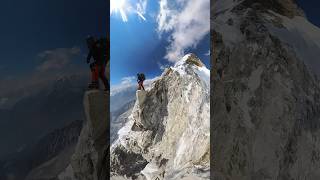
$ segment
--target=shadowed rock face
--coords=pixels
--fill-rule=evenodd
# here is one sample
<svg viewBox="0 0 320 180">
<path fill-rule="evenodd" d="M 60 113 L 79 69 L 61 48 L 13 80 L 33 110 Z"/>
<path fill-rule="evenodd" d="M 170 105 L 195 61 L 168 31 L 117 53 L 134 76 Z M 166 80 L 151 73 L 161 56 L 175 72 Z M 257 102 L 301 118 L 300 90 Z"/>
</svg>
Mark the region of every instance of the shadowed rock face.
<svg viewBox="0 0 320 180">
<path fill-rule="evenodd" d="M 320 159 L 318 155 L 320 151 L 320 143 L 319 139 L 320 131 L 320 89 L 319 82 L 312 71 L 305 65 L 305 59 L 298 58 L 297 53 L 291 44 L 284 43 L 279 37 L 272 33 L 263 13 L 258 9 L 247 9 L 253 7 L 253 3 L 258 2 L 264 5 L 263 1 L 243 1 L 246 5 L 242 11 L 228 10 L 212 19 L 213 27 L 213 34 L 214 56 L 212 60 L 213 68 L 223 70 L 223 78 L 219 78 L 217 71 L 212 71 L 211 108 L 212 112 L 211 125 L 213 142 L 211 154 L 213 155 L 212 173 L 216 179 L 236 179 L 240 180 L 253 179 L 308 179 L 315 180 L 320 178 Z M 278 13 L 276 5 L 280 4 L 287 10 L 297 6 L 290 1 L 266 1 L 265 8 Z M 230 36 L 223 29 L 231 26 L 235 32 L 239 32 L 238 36 L 243 37 L 235 43 L 230 43 L 225 36 Z M 233 23 L 228 24 L 227 18 L 233 19 Z M 285 11 L 279 13 L 286 16 Z"/>
<path fill-rule="evenodd" d="M 277 13 L 281 14 L 285 16 L 292 17 L 297 15 L 304 16 L 304 14 L 302 10 L 298 7 L 295 1 L 296 0 L 245 0 L 237 7 L 244 6 L 242 7 L 247 8 L 249 7 L 258 10 L 271 10 Z"/>
<path fill-rule="evenodd" d="M 114 149 L 112 158 L 110 161 L 112 162 L 111 170 L 112 174 L 110 175 L 115 175 L 120 174 L 128 177 L 132 177 L 134 178 L 138 176 L 137 173 L 142 171 L 148 163 L 149 162 L 145 160 L 141 154 L 137 154 L 131 151 L 126 150 L 123 146 L 119 146 Z"/>
<path fill-rule="evenodd" d="M 74 173 L 74 177 L 78 180 L 102 180 L 106 179 L 109 173 L 108 169 L 109 141 L 108 137 L 109 131 L 109 95 L 101 91 L 94 90 L 92 91 L 87 91 L 84 96 L 84 107 L 86 115 L 86 120 L 83 128 L 80 135 L 76 149 L 71 161 L 72 169 Z"/>
<path fill-rule="evenodd" d="M 209 79 L 209 72 L 195 55 L 189 54 L 173 67 L 167 69 L 158 80 L 153 83 L 150 91 L 137 91 L 137 100 L 127 123 L 119 132 L 119 137 L 116 142 L 112 145 L 111 152 L 111 168 L 112 178 L 116 179 L 120 177 L 130 179 L 180 179 L 185 176 L 190 176 L 201 179 L 208 179 L 209 167 L 209 90 L 207 82 Z"/>
</svg>

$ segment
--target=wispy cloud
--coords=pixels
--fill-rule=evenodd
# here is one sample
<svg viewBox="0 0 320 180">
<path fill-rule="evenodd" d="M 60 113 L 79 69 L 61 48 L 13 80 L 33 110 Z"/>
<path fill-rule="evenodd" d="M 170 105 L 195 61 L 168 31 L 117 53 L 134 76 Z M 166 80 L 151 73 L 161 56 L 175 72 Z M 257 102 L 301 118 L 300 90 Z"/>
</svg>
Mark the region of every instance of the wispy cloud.
<svg viewBox="0 0 320 180">
<path fill-rule="evenodd" d="M 207 53 L 205 53 L 205 56 L 210 56 L 211 55 L 211 51 L 209 49 Z"/>
<path fill-rule="evenodd" d="M 146 21 L 146 17 L 145 17 L 147 5 L 148 0 L 111 0 L 110 3 L 110 15 L 115 15 L 120 14 L 121 17 L 123 22 L 127 22 L 128 20 L 128 16 L 132 14 L 136 14 L 139 17 L 144 21 Z"/>
<path fill-rule="evenodd" d="M 38 54 L 38 58 L 40 58 L 41 62 L 42 63 L 35 68 L 40 71 L 57 70 L 63 68 L 69 64 L 73 59 L 76 56 L 80 54 L 80 48 L 76 47 L 71 47 L 73 48 L 59 48 L 51 50 L 47 50 Z"/>
<path fill-rule="evenodd" d="M 159 70 L 163 70 L 162 71 L 171 66 L 168 64 L 163 64 L 159 62 L 157 63 L 159 68 L 161 69 Z"/>
<path fill-rule="evenodd" d="M 131 84 L 134 82 L 135 78 L 135 76 L 130 76 L 128 77 L 124 77 L 121 79 L 121 83 L 122 85 Z"/>
<path fill-rule="evenodd" d="M 31 70 L 17 75 L 4 76 L 0 77 L 0 108 L 9 108 L 13 105 L 19 100 L 47 89 L 49 87 L 58 79 L 65 77 L 69 77 L 74 76 L 83 78 L 84 82 L 90 77 L 90 72 L 88 67 L 72 62 L 79 56 L 80 58 L 80 49 L 76 47 L 71 48 L 58 48 L 54 49 L 46 50 L 37 54 L 35 57 L 38 61 L 38 65 Z M 85 61 L 82 62 L 85 64 Z"/>
<path fill-rule="evenodd" d="M 182 58 L 187 48 L 196 47 L 201 40 L 210 32 L 210 0 L 172 0 L 169 4 L 168 0 L 160 0 L 159 4 L 160 8 L 157 18 L 158 27 L 157 30 L 160 36 L 162 33 L 166 32 L 170 34 L 168 40 L 170 44 L 167 48 L 167 53 L 165 58 L 172 62 L 175 62 Z"/>
</svg>

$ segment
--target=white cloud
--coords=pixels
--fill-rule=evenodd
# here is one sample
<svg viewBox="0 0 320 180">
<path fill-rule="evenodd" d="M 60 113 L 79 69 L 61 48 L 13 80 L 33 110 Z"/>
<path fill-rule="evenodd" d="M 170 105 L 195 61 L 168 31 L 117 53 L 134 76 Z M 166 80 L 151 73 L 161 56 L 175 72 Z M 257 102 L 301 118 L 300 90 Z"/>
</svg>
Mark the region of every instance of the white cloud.
<svg viewBox="0 0 320 180">
<path fill-rule="evenodd" d="M 169 67 L 171 66 L 168 64 L 163 64 L 159 62 L 157 63 L 161 71 L 162 69 L 162 71 Z"/>
<path fill-rule="evenodd" d="M 131 76 L 127 77 L 123 77 L 121 80 L 121 84 L 123 85 L 132 84 L 135 79 L 135 76 Z"/>
<path fill-rule="evenodd" d="M 42 52 L 38 54 L 38 56 L 41 60 L 42 61 L 40 65 L 35 68 L 40 71 L 55 70 L 63 68 L 70 63 L 70 62 L 74 57 L 75 56 L 80 54 L 80 48 L 76 47 L 71 47 L 73 48 L 59 48 L 51 50 L 47 50 Z"/>
<path fill-rule="evenodd" d="M 205 53 L 205 56 L 210 56 L 211 55 L 211 51 L 209 49 L 207 53 Z"/>
<path fill-rule="evenodd" d="M 131 14 L 135 14 L 139 17 L 144 21 L 146 21 L 145 14 L 146 14 L 147 2 L 149 0 L 111 0 L 110 3 L 110 15 L 113 15 L 120 14 L 121 17 L 123 22 L 127 22 L 128 20 L 128 16 Z"/>
<path fill-rule="evenodd" d="M 180 0 L 170 1 L 170 5 L 167 0 L 160 0 L 159 4 L 160 8 L 157 18 L 158 26 L 157 30 L 160 35 L 165 32 L 170 33 L 169 40 L 170 45 L 167 48 L 167 53 L 165 58 L 172 62 L 176 62 L 177 61 L 184 56 L 185 50 L 186 49 L 191 47 L 195 48 L 198 44 L 210 31 L 210 0 Z"/>
<path fill-rule="evenodd" d="M 120 83 L 115 85 L 111 85 L 111 89 L 110 94 L 112 96 L 120 92 L 121 92 L 125 91 L 129 89 L 135 89 L 136 85 L 134 80 L 137 78 L 134 76 L 127 76 L 129 77 L 125 77 L 121 78 L 121 82 Z"/>
</svg>

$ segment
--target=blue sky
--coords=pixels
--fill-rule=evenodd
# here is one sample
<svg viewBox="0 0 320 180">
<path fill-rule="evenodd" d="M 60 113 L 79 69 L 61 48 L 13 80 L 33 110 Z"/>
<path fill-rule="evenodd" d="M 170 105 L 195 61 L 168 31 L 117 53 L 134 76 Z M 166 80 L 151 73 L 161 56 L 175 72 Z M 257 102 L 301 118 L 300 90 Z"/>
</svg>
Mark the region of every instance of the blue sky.
<svg viewBox="0 0 320 180">
<path fill-rule="evenodd" d="M 182 55 L 191 52 L 196 53 L 209 67 L 209 56 L 207 54 L 210 46 L 209 35 L 210 22 L 209 15 L 209 0 L 200 1 L 190 0 L 186 2 L 180 1 L 171 1 L 161 0 L 157 1 L 143 0 L 111 0 L 110 34 L 111 44 L 111 85 L 118 85 L 127 81 L 129 76 L 134 82 L 134 76 L 139 72 L 144 72 L 148 78 L 152 78 L 161 74 L 163 67 L 174 64 L 175 61 L 179 60 Z M 194 4 L 195 12 L 186 13 L 191 7 Z"/>
<path fill-rule="evenodd" d="M 309 1 L 303 0 L 297 0 L 298 5 L 303 9 L 306 15 L 310 22 L 311 22 L 315 25 L 319 27 L 320 27 L 320 11 L 319 13 L 320 5 L 320 1 L 318 0 L 307 0 Z"/>
</svg>

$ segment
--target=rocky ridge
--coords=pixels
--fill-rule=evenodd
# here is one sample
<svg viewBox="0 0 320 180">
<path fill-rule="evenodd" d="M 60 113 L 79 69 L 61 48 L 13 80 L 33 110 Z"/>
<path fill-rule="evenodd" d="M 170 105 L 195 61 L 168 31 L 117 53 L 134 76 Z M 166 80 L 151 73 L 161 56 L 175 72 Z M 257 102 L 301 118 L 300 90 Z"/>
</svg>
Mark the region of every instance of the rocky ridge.
<svg viewBox="0 0 320 180">
<path fill-rule="evenodd" d="M 210 112 L 209 99 L 209 76 L 210 72 L 194 54 L 188 54 L 173 67 L 166 69 L 159 79 L 154 82 L 149 91 L 137 91 L 137 100 L 127 123 L 119 132 L 119 137 L 115 143 L 111 146 L 111 174 L 113 179 L 121 178 L 130 179 L 180 179 L 193 177 L 197 179 L 209 179 L 210 126 L 209 125 Z"/>
</svg>

